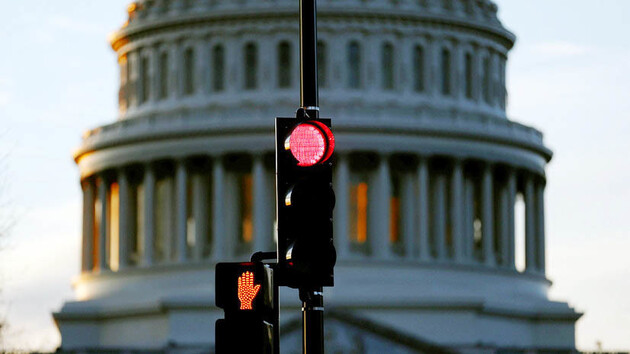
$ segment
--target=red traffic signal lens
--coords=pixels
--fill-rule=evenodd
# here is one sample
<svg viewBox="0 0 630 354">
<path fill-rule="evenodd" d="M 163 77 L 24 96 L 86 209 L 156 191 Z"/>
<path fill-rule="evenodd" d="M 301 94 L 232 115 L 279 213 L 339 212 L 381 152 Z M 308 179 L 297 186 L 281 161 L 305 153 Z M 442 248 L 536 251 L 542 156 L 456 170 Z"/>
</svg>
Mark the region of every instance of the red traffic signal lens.
<svg viewBox="0 0 630 354">
<path fill-rule="evenodd" d="M 331 156 L 334 149 L 334 137 L 330 129 L 325 125 L 316 121 L 309 121 L 300 124 L 292 131 L 288 141 L 288 147 L 298 162 L 298 166 L 307 167 L 312 166 L 325 161 Z"/>
</svg>

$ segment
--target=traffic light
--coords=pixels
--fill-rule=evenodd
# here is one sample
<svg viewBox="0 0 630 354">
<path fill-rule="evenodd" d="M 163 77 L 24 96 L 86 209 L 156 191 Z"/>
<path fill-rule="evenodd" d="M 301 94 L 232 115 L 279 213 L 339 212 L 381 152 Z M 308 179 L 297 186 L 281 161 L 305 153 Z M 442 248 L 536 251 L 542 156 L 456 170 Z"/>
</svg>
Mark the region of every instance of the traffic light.
<svg viewBox="0 0 630 354">
<path fill-rule="evenodd" d="M 278 298 L 277 289 L 274 285 L 273 265 L 247 262 L 245 263 L 220 263 L 216 264 L 215 295 L 216 305 L 224 310 L 225 318 L 216 321 L 215 332 L 216 354 L 233 353 L 278 354 Z"/>
<path fill-rule="evenodd" d="M 334 274 L 333 270 L 336 260 L 336 254 L 333 243 L 332 212 L 335 200 L 332 184 L 332 166 L 331 159 L 334 149 L 334 137 L 330 129 L 331 124 L 330 119 L 303 119 L 297 118 L 276 118 L 276 155 L 278 262 L 279 279 L 280 284 L 295 288 L 314 288 L 334 285 Z"/>
</svg>

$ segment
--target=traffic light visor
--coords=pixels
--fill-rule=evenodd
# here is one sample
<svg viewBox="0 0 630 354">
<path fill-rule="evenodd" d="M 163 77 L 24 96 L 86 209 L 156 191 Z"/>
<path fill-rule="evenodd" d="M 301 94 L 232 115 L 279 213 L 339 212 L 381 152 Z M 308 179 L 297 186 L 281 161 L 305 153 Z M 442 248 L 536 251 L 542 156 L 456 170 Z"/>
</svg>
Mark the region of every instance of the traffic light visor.
<svg viewBox="0 0 630 354">
<path fill-rule="evenodd" d="M 317 121 L 307 121 L 296 126 L 285 143 L 285 149 L 289 149 L 298 162 L 298 166 L 305 167 L 313 166 L 329 159 L 334 149 L 335 141 L 331 130 L 325 125 Z"/>
</svg>

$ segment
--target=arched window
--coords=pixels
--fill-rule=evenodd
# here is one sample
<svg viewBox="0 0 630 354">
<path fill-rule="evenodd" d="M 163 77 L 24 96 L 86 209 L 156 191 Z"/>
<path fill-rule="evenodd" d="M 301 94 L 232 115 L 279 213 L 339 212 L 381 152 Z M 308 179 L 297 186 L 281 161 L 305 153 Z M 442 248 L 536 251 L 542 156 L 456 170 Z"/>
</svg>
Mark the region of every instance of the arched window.
<svg viewBox="0 0 630 354">
<path fill-rule="evenodd" d="M 212 51 L 212 61 L 213 65 L 212 72 L 212 84 L 213 90 L 218 92 L 224 90 L 225 84 L 225 61 L 224 46 L 220 45 L 215 45 Z"/>
<path fill-rule="evenodd" d="M 418 45 L 414 48 L 413 57 L 413 68 L 414 90 L 417 92 L 421 92 L 425 90 L 425 58 L 424 51 L 423 47 Z"/>
<path fill-rule="evenodd" d="M 466 98 L 471 99 L 473 98 L 473 59 L 471 53 L 466 53 L 465 58 L 465 72 L 464 76 L 465 84 L 465 92 Z"/>
<path fill-rule="evenodd" d="M 348 46 L 347 50 L 348 78 L 348 87 L 354 89 L 360 88 L 361 84 L 361 79 L 360 75 L 361 71 L 361 59 L 360 46 L 357 41 L 352 41 Z"/>
<path fill-rule="evenodd" d="M 283 88 L 287 88 L 291 86 L 291 74 L 292 70 L 291 51 L 291 46 L 289 42 L 283 40 L 278 46 L 277 54 L 278 66 L 278 87 Z"/>
<path fill-rule="evenodd" d="M 318 41 L 317 46 L 318 70 L 318 83 L 320 87 L 327 87 L 327 61 L 326 63 L 327 55 L 327 49 L 326 44 L 322 41 Z"/>
<path fill-rule="evenodd" d="M 147 57 L 142 57 L 140 61 L 139 75 L 140 75 L 138 82 L 141 83 L 138 85 L 139 93 L 139 97 L 140 103 L 144 103 L 148 101 L 150 93 L 150 88 L 149 65 L 149 61 Z"/>
<path fill-rule="evenodd" d="M 184 56 L 183 71 L 184 73 L 183 77 L 184 83 L 183 81 L 184 93 L 186 95 L 190 95 L 194 94 L 195 90 L 194 72 L 195 60 L 195 54 L 192 48 L 185 49 Z"/>
<path fill-rule="evenodd" d="M 394 87 L 394 58 L 393 60 L 394 52 L 393 45 L 390 43 L 385 43 L 382 48 L 381 58 L 382 68 L 382 88 L 388 90 L 392 90 Z"/>
<path fill-rule="evenodd" d="M 246 89 L 255 89 L 257 86 L 257 68 L 258 64 L 257 55 L 257 46 L 253 43 L 249 43 L 245 45 L 244 54 L 244 70 L 245 74 L 244 87 Z"/>
<path fill-rule="evenodd" d="M 158 65 L 159 69 L 159 98 L 164 99 L 168 97 L 168 76 L 169 72 L 168 53 L 163 51 L 159 56 L 159 61 Z"/>
<path fill-rule="evenodd" d="M 450 96 L 452 92 L 451 89 L 451 54 L 448 49 L 444 48 L 441 53 L 441 64 L 442 69 L 441 74 L 442 74 L 441 83 L 441 88 L 442 94 L 446 96 Z"/>
<path fill-rule="evenodd" d="M 484 101 L 488 103 L 492 102 L 491 101 L 491 76 L 490 59 L 491 58 L 487 57 L 483 59 L 483 93 Z"/>
</svg>

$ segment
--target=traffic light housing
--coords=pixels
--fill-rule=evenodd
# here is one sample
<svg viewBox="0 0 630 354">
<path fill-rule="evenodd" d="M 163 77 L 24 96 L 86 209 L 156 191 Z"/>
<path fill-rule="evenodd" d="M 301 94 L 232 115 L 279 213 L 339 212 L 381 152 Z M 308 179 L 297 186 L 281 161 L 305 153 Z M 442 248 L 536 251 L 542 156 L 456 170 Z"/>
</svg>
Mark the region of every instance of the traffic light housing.
<svg viewBox="0 0 630 354">
<path fill-rule="evenodd" d="M 277 286 L 274 286 L 274 278 L 273 265 L 261 263 L 243 262 L 245 263 L 220 263 L 216 264 L 215 295 L 216 305 L 224 310 L 225 318 L 216 321 L 215 332 L 215 350 L 216 354 L 233 353 L 274 354 L 279 353 L 278 344 L 278 339 L 279 312 Z"/>
<path fill-rule="evenodd" d="M 281 285 L 297 288 L 314 288 L 334 285 L 334 266 L 337 259 L 333 241 L 332 213 L 335 201 L 332 185 L 332 166 L 331 159 L 334 149 L 334 137 L 330 129 L 331 123 L 330 119 L 303 119 L 297 118 L 276 118 L 276 155 L 278 262 L 279 280 Z"/>
</svg>

